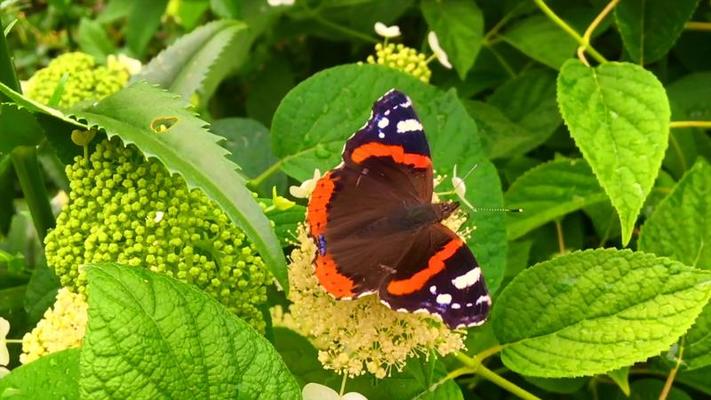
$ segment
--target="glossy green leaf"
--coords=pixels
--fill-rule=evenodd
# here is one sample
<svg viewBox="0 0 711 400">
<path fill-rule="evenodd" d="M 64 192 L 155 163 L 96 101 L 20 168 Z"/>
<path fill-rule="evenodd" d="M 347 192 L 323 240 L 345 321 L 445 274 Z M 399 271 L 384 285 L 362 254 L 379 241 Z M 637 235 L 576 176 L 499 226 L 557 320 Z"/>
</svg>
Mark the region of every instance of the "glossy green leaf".
<svg viewBox="0 0 711 400">
<path fill-rule="evenodd" d="M 474 62 L 482 45 L 484 30 L 484 21 L 483 14 L 475 2 L 466 0 L 426 0 L 421 3 L 421 10 L 430 30 L 435 32 L 442 47 L 453 66 L 457 71 L 460 78 L 464 79 Z"/>
<path fill-rule="evenodd" d="M 539 136 L 542 141 L 548 137 L 560 126 L 562 119 L 556 102 L 555 75 L 548 70 L 534 69 L 525 72 L 498 87 L 492 95 L 488 97 L 487 102 L 497 107 L 514 122 L 518 124 Z"/>
<path fill-rule="evenodd" d="M 662 58 L 672 47 L 683 30 L 685 23 L 689 20 L 697 6 L 698 0 L 625 0 L 615 7 L 614 13 L 616 22 L 626 50 L 634 62 L 641 64 L 649 64 Z"/>
<path fill-rule="evenodd" d="M 508 238 L 513 240 L 540 226 L 586 206 L 606 201 L 606 196 L 584 160 L 564 159 L 542 164 L 526 172 L 511 184 L 504 197 L 506 206 L 513 208 L 522 208 L 523 212 L 507 216 Z"/>
<path fill-rule="evenodd" d="M 268 129 L 258 121 L 245 118 L 226 118 L 213 121 L 209 130 L 226 139 L 223 145 L 230 153 L 227 157 L 241 167 L 243 174 L 250 178 L 254 178 L 278 161 L 272 151 L 270 133 Z M 286 189 L 286 175 L 279 171 L 268 179 L 259 188 L 260 193 L 271 197 L 271 188 L 276 185 L 280 194 Z"/>
<path fill-rule="evenodd" d="M 160 25 L 162 17 L 169 0 L 153 0 L 147 2 L 139 0 L 132 0 L 125 29 L 126 40 L 128 47 L 135 55 L 139 57 L 143 55 L 151 39 Z"/>
<path fill-rule="evenodd" d="M 618 213 L 621 224 L 623 246 L 629 242 L 639 212 L 654 183 L 663 159 L 668 142 L 670 110 L 664 89 L 653 74 L 634 64 L 611 62 L 593 68 L 587 67 L 577 60 L 570 60 L 562 67 L 557 84 L 558 102 L 564 119 L 575 141 Z"/>
<path fill-rule="evenodd" d="M 540 145 L 546 139 L 539 134 L 532 132 L 513 122 L 501 111 L 496 107 L 484 102 L 468 100 L 464 103 L 470 115 L 476 122 L 482 141 L 482 145 L 485 149 L 487 156 L 491 159 L 508 158 L 522 155 Z"/>
<path fill-rule="evenodd" d="M 82 399 L 124 398 L 171 398 L 252 399 L 262 398 L 300 399 L 300 390 L 280 356 L 267 340 L 207 295 L 194 287 L 146 270 L 108 263 L 88 267 L 89 320 L 82 348 L 80 390 Z"/>
<path fill-rule="evenodd" d="M 530 377 L 524 377 L 524 380 L 540 388 L 552 393 L 567 394 L 571 394 L 577 392 L 584 386 L 587 381 L 587 379 L 579 377 L 580 378 L 552 378 Z"/>
<path fill-rule="evenodd" d="M 107 56 L 116 53 L 116 49 L 102 24 L 98 21 L 82 18 L 77 29 L 77 33 L 75 37 L 82 52 L 89 54 L 96 59 L 101 61 L 105 60 Z"/>
<path fill-rule="evenodd" d="M 84 110 L 75 111 L 76 117 L 86 121 L 88 125 L 104 129 L 109 137 L 118 136 L 126 144 L 135 144 L 146 157 L 158 158 L 171 172 L 182 175 L 190 188 L 200 188 L 225 211 L 228 216 L 241 228 L 256 247 L 268 267 L 284 289 L 288 287 L 285 260 L 278 240 L 262 211 L 245 185 L 244 179 L 237 171 L 238 166 L 227 159 L 227 151 L 216 143 L 220 137 L 205 131 L 206 123 L 192 114 L 177 96 L 139 81 L 127 87 Z M 144 101 L 136 102 L 137 97 Z M 147 108 L 143 103 L 152 105 Z M 166 127 L 164 132 L 160 126 Z"/>
<path fill-rule="evenodd" d="M 410 76 L 392 69 L 374 65 L 345 65 L 323 71 L 300 83 L 285 97 L 276 112 L 272 125 L 272 146 L 284 172 L 299 180 L 312 178 L 314 169 L 329 170 L 339 163 L 345 140 L 361 127 L 369 116 L 373 102 L 393 87 L 411 96 L 416 112 L 422 121 L 430 146 L 436 173 L 451 175 L 454 165 L 458 165 L 458 171 L 465 171 L 475 165 L 479 166 L 465 181 L 469 188 L 477 188 L 466 193 L 468 201 L 478 207 L 499 207 L 502 203 L 499 180 L 494 167 L 486 158 L 477 133 L 477 127 L 453 91 L 443 92 Z M 468 243 L 482 266 L 490 289 L 498 287 L 505 267 L 506 245 L 502 213 L 479 213 L 471 213 L 466 226 L 477 226 Z M 446 191 L 452 185 L 446 180 L 437 190 Z"/>
<path fill-rule="evenodd" d="M 61 286 L 59 280 L 51 269 L 43 263 L 35 266 L 26 290 L 24 301 L 24 306 L 29 318 L 33 323 L 39 321 L 42 317 L 45 311 L 54 303 L 58 290 Z"/>
<path fill-rule="evenodd" d="M 667 258 L 627 250 L 599 249 L 571 253 L 536 265 L 519 274 L 503 291 L 495 303 L 491 319 L 498 339 L 505 346 L 501 358 L 507 367 L 523 375 L 546 377 L 571 377 L 603 373 L 644 360 L 665 350 L 689 328 L 711 296 L 711 273 L 689 267 Z"/>
<path fill-rule="evenodd" d="M 536 14 L 525 18 L 513 24 L 501 34 L 502 39 L 523 53 L 537 61 L 554 69 L 560 69 L 564 62 L 574 55 L 578 45 L 577 41 L 570 36 L 546 16 L 541 14 Z M 574 7 L 564 9 L 556 12 L 567 22 L 579 31 L 583 31 L 598 13 L 594 9 Z M 594 31 L 594 36 L 604 32 L 609 23 L 605 21 Z"/>
<path fill-rule="evenodd" d="M 237 38 L 238 33 L 246 28 L 245 24 L 232 20 L 219 20 L 204 25 L 183 36 L 150 61 L 133 80 L 144 80 L 181 95 L 185 100 L 190 100 L 193 95 L 200 94 L 205 101 L 210 97 L 220 82 L 231 70 L 234 65 L 240 61 L 232 51 Z"/>
<path fill-rule="evenodd" d="M 661 256 L 668 256 L 688 265 L 711 270 L 711 229 L 711 198 L 708 193 L 711 186 L 711 166 L 705 161 L 699 159 L 674 188 L 672 192 L 659 205 L 643 226 L 638 246 L 640 250 L 651 252 Z M 707 305 L 695 324 L 687 333 L 683 355 L 684 365 L 691 369 L 711 365 L 711 306 Z"/>
<path fill-rule="evenodd" d="M 10 374 L 0 379 L 0 398 L 5 399 L 29 400 L 44 399 L 79 400 L 79 367 L 80 349 L 69 349 L 44 356 L 30 363 L 14 369 Z"/>
<path fill-rule="evenodd" d="M 0 103 L 0 126 L 2 126 L 2 139 L 0 139 L 0 154 L 9 154 L 14 147 L 23 145 L 34 146 L 38 144 L 44 137 L 44 131 L 30 111 L 24 108 L 19 107 L 13 103 Z"/>
<path fill-rule="evenodd" d="M 629 378 L 630 366 L 619 368 L 609 372 L 607 372 L 607 376 L 615 382 L 625 396 L 629 397 L 631 391 L 630 387 Z"/>
</svg>

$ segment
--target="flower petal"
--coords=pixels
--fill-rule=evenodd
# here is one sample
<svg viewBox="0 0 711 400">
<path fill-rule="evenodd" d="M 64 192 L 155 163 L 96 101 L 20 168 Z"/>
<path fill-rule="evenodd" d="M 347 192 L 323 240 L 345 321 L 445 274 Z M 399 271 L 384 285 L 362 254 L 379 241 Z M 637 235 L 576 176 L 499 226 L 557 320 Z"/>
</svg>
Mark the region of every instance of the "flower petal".
<svg viewBox="0 0 711 400">
<path fill-rule="evenodd" d="M 400 29 L 398 25 L 388 26 L 380 22 L 375 22 L 374 29 L 377 34 L 385 38 L 392 38 L 397 37 L 401 35 Z"/>
<path fill-rule="evenodd" d="M 320 384 L 314 383 L 308 383 L 303 387 L 302 394 L 303 400 L 340 400 L 339 394 L 334 390 L 329 387 Z"/>
<path fill-rule="evenodd" d="M 9 321 L 5 319 L 0 317 L 0 340 L 1 340 L 5 339 L 10 329 L 10 325 Z"/>
<path fill-rule="evenodd" d="M 452 183 L 454 190 L 456 194 L 459 198 L 464 198 L 465 196 L 466 191 L 466 187 L 465 183 L 462 178 L 455 176 L 452 179 Z"/>
<path fill-rule="evenodd" d="M 10 360 L 6 342 L 4 340 L 0 340 L 0 366 L 7 365 L 8 365 Z"/>
<path fill-rule="evenodd" d="M 348 392 L 350 393 L 346 393 L 342 398 L 342 400 L 368 400 L 365 396 L 359 393 L 355 392 Z"/>
<path fill-rule="evenodd" d="M 303 182 L 298 186 L 291 186 L 289 189 L 290 194 L 294 197 L 299 198 L 309 198 L 311 194 L 315 188 L 318 181 L 321 177 L 320 169 L 316 169 L 314 172 L 313 178 L 307 180 Z"/>
<path fill-rule="evenodd" d="M 448 59 L 446 52 L 442 49 L 439 43 L 436 33 L 432 30 L 428 35 L 428 42 L 430 47 L 438 60 L 445 68 L 450 69 L 452 68 L 452 66 Z"/>
</svg>

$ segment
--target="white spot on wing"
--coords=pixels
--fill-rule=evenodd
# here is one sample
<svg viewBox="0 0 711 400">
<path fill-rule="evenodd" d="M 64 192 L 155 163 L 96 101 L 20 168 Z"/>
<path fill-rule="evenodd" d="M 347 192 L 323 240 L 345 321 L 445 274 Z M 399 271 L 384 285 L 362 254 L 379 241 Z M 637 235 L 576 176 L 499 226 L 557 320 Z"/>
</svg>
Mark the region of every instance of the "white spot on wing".
<svg viewBox="0 0 711 400">
<path fill-rule="evenodd" d="M 410 103 L 409 97 L 406 102 L 400 104 L 403 108 L 407 108 L 411 106 L 411 101 Z"/>
<path fill-rule="evenodd" d="M 472 307 L 473 305 L 473 303 L 466 303 L 466 307 Z"/>
<path fill-rule="evenodd" d="M 464 289 L 473 285 L 480 280 L 481 271 L 479 267 L 475 267 L 466 273 L 453 279 L 452 280 L 452 284 L 458 289 Z"/>
<path fill-rule="evenodd" d="M 449 304 L 452 300 L 452 296 L 449 294 L 441 294 L 436 297 L 436 302 L 440 304 Z"/>
<path fill-rule="evenodd" d="M 491 304 L 491 300 L 489 296 L 488 295 L 484 295 L 479 297 L 476 302 L 476 305 L 478 305 L 485 302 L 488 304 Z"/>
<path fill-rule="evenodd" d="M 437 289 L 435 285 L 432 285 L 429 289 L 430 293 L 435 294 Z"/>
<path fill-rule="evenodd" d="M 378 122 L 378 127 L 382 129 L 388 126 L 389 124 L 389 119 L 385 117 L 382 117 Z"/>
<path fill-rule="evenodd" d="M 406 120 L 402 120 L 397 123 L 397 133 L 403 133 L 413 131 L 422 131 L 422 126 L 418 120 L 414 119 L 408 119 Z"/>
<path fill-rule="evenodd" d="M 386 116 L 388 116 L 390 114 L 391 110 L 390 111 L 389 109 L 385 111 L 384 114 Z"/>
<path fill-rule="evenodd" d="M 385 134 L 383 132 L 379 132 L 378 136 L 380 139 L 384 139 L 385 138 Z"/>
<path fill-rule="evenodd" d="M 460 309 L 461 307 L 462 306 L 458 303 L 453 303 L 451 306 L 452 309 Z"/>
</svg>

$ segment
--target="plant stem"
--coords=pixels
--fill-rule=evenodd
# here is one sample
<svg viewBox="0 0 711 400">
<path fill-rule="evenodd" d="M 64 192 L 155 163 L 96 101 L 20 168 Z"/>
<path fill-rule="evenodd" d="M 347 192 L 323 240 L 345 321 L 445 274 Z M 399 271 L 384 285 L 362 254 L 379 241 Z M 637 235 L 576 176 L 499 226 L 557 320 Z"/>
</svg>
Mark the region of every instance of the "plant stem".
<svg viewBox="0 0 711 400">
<path fill-rule="evenodd" d="M 583 39 L 579 33 L 573 28 L 558 16 L 545 4 L 544 0 L 533 0 L 534 2 L 551 20 L 572 37 L 582 46 L 584 46 L 585 50 L 596 60 L 602 64 L 608 61 L 595 49 L 588 43 L 588 44 L 583 43 Z"/>
<path fill-rule="evenodd" d="M 476 374 L 486 379 L 500 387 L 517 396 L 525 400 L 541 400 L 540 398 L 532 394 L 520 387 L 492 371 L 486 367 L 481 364 L 476 371 Z"/>
<path fill-rule="evenodd" d="M 37 149 L 33 146 L 19 146 L 12 150 L 11 157 L 19 182 L 32 216 L 33 222 L 39 238 L 42 242 L 49 228 L 55 227 L 55 220 L 52 212 L 37 156 Z M 0 81 L 20 94 L 21 88 L 12 61 L 11 54 L 4 35 L 0 35 Z M 0 31 L 4 30 L 0 22 Z"/>
<path fill-rule="evenodd" d="M 332 29 L 340 32 L 348 36 L 368 42 L 373 43 L 377 43 L 379 41 L 368 35 L 353 29 L 334 23 L 323 17 L 317 14 L 313 14 L 312 17 L 313 19 L 323 25 Z"/>
<path fill-rule="evenodd" d="M 659 396 L 659 400 L 666 400 L 667 396 L 668 396 L 679 368 L 681 364 L 684 350 L 684 338 L 682 337 L 679 347 L 679 353 L 674 368 L 670 372 L 665 382 L 665 384 Z"/>
<path fill-rule="evenodd" d="M 562 225 L 560 221 L 556 219 L 555 223 L 559 248 L 559 252 L 560 254 L 564 254 L 566 250 Z"/>
<path fill-rule="evenodd" d="M 670 124 L 670 128 L 685 128 L 694 127 L 711 129 L 711 121 L 671 121 Z"/>
<path fill-rule="evenodd" d="M 280 170 L 282 163 L 282 159 L 273 164 L 265 170 L 259 175 L 248 182 L 248 186 L 254 189 L 258 188 L 265 181 L 274 174 Z"/>
<path fill-rule="evenodd" d="M 46 190 L 44 181 L 37 156 L 37 152 L 34 147 L 26 146 L 18 146 L 10 153 L 14 168 L 27 204 L 32 216 L 34 226 L 41 243 L 49 229 L 55 227 L 55 219 L 50 206 L 48 193 Z"/>
<path fill-rule="evenodd" d="M 692 22 L 687 22 L 685 25 L 685 29 L 689 30 L 704 31 L 711 31 L 711 22 L 698 22 L 690 21 Z"/>
<path fill-rule="evenodd" d="M 590 65 L 584 55 L 585 46 L 589 46 L 592 34 L 596 28 L 604 19 L 614 8 L 618 4 L 620 0 L 611 0 L 607 5 L 596 17 L 591 23 L 586 30 L 583 35 L 582 39 L 583 43 L 578 47 L 577 54 L 579 59 L 588 66 Z"/>
<path fill-rule="evenodd" d="M 22 339 L 5 339 L 4 342 L 10 344 L 22 344 Z"/>
<path fill-rule="evenodd" d="M 461 367 L 450 372 L 446 376 L 442 378 L 438 381 L 433 384 L 423 392 L 411 399 L 413 400 L 417 400 L 429 393 L 431 393 L 435 391 L 437 387 L 438 387 L 450 380 L 452 380 L 460 376 L 468 374 L 473 374 L 474 372 L 470 367 Z"/>
</svg>

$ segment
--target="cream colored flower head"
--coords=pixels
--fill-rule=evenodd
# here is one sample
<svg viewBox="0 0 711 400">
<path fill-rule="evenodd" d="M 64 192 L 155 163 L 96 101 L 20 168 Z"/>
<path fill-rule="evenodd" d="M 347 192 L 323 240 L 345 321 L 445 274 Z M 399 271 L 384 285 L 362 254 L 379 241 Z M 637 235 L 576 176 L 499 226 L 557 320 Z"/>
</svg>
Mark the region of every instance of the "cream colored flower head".
<svg viewBox="0 0 711 400">
<path fill-rule="evenodd" d="M 428 43 L 434 54 L 442 66 L 443 65 L 446 69 L 451 69 L 452 67 L 451 63 L 449 62 L 448 57 L 446 53 L 442 48 L 439 43 L 438 37 L 434 31 L 430 31 L 428 35 Z"/>
<path fill-rule="evenodd" d="M 301 225 L 298 230 L 298 242 L 290 257 L 289 280 L 290 287 L 289 298 L 292 303 L 287 314 L 274 319 L 275 326 L 281 324 L 309 338 L 319 351 L 319 360 L 325 368 L 352 377 L 369 373 L 380 379 L 389 376 L 393 369 L 401 370 L 409 357 L 427 356 L 434 351 L 442 356 L 463 349 L 466 331 L 450 329 L 435 316 L 394 311 L 381 303 L 376 293 L 353 300 L 337 300 L 327 293 L 315 276 L 313 263 L 317 249 L 315 244 L 308 235 L 305 226 Z M 456 232 L 466 220 L 464 212 L 456 212 L 442 222 Z"/>
<path fill-rule="evenodd" d="M 10 329 L 9 321 L 3 318 L 0 318 L 0 366 L 5 366 L 9 364 L 9 353 L 7 348 L 6 339 Z"/>
<path fill-rule="evenodd" d="M 285 6 L 291 6 L 294 4 L 295 0 L 267 0 L 268 5 L 272 7 Z"/>
<path fill-rule="evenodd" d="M 43 317 L 31 332 L 25 334 L 22 340 L 22 348 L 23 352 L 20 356 L 20 363 L 25 364 L 45 355 L 70 348 L 75 348 L 80 346 L 85 333 L 87 321 L 87 304 L 83 295 L 74 293 L 65 288 L 61 288 L 58 292 L 54 305 L 46 311 Z"/>
<path fill-rule="evenodd" d="M 396 25 L 390 26 L 385 25 L 381 22 L 376 22 L 374 26 L 374 30 L 378 35 L 387 39 L 397 37 L 401 35 L 400 27 Z"/>
</svg>

